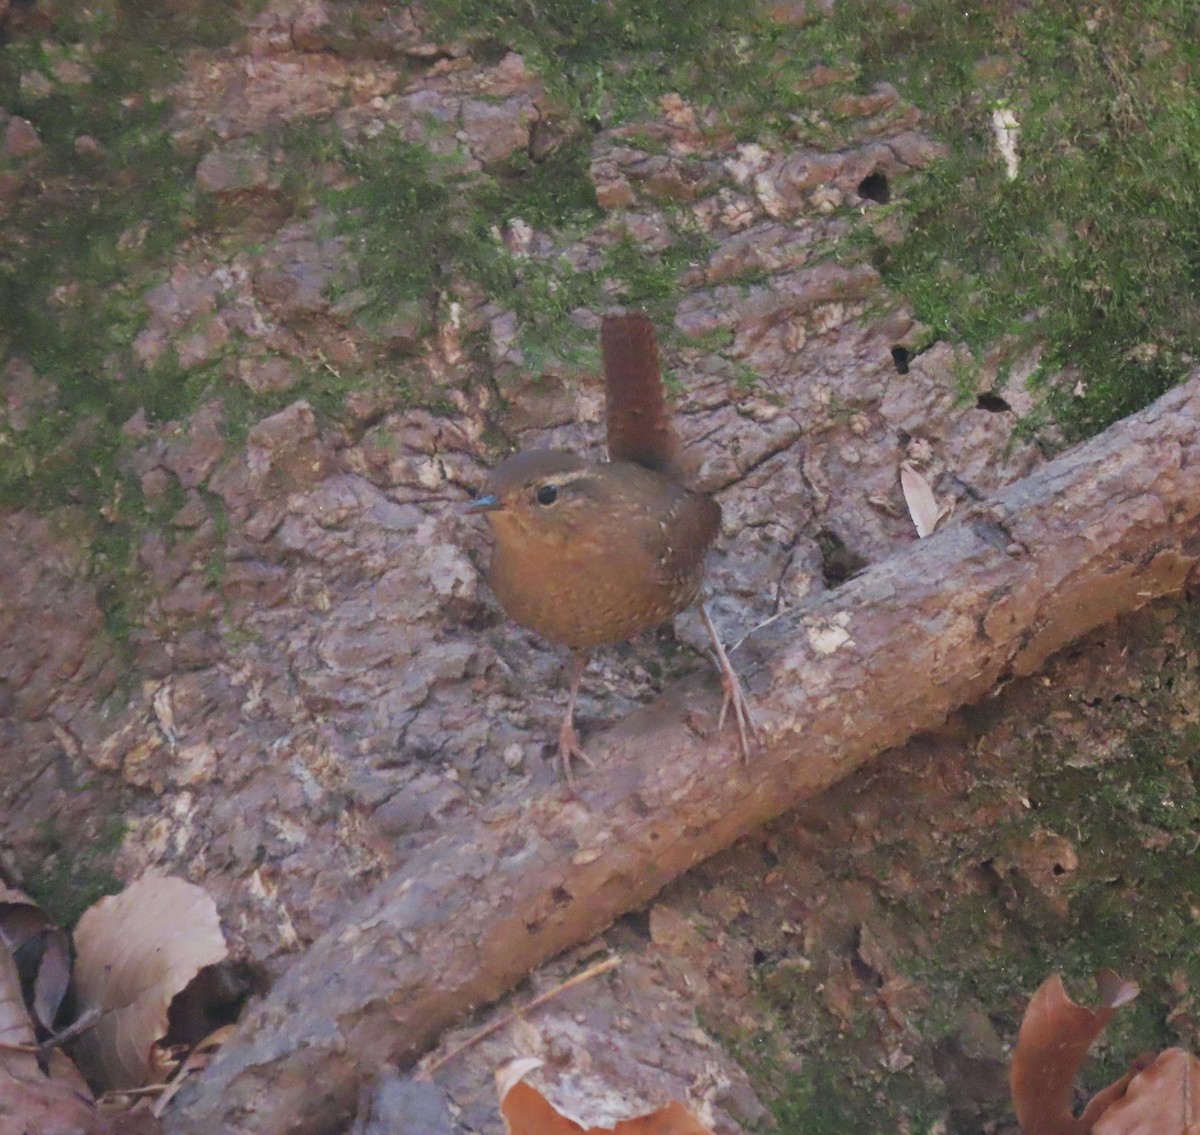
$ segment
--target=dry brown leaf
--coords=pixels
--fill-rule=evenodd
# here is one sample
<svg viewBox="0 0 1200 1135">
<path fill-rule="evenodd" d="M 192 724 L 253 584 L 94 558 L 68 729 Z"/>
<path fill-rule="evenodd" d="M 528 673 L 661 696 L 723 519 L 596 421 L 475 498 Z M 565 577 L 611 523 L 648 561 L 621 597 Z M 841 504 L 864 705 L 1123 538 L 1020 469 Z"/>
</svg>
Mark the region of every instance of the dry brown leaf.
<svg viewBox="0 0 1200 1135">
<path fill-rule="evenodd" d="M 59 1051 L 50 1051 L 43 1071 L 34 1052 L 0 1049 L 0 1133 L 77 1132 L 81 1135 L 99 1135 L 104 1122 L 91 1104 L 89 1093 L 69 1059 Z M 25 1006 L 16 964 L 7 949 L 0 948 L 0 1044 L 32 1046 L 35 1039 L 33 1022 Z"/>
<path fill-rule="evenodd" d="M 51 1059 L 49 1076 L 42 1073 L 33 1054 L 3 1052 L 0 1056 L 0 1131 L 5 1135 L 20 1133 L 70 1132 L 74 1135 L 116 1135 L 105 1118 L 85 1096 L 80 1096 L 71 1077 L 55 1075 L 56 1064 L 70 1064 L 62 1053 L 54 1053 Z M 132 1135 L 123 1126 L 120 1135 Z"/>
<path fill-rule="evenodd" d="M 14 961 L 7 949 L 0 949 L 0 1045 L 31 1045 L 35 1042 L 34 1026 L 23 999 L 19 975 Z"/>
<path fill-rule="evenodd" d="M 1154 1062 L 1131 1078 L 1122 1097 L 1111 1104 L 1095 1125 L 1092 1135 L 1200 1135 L 1200 1059 L 1176 1047 L 1160 1052 Z"/>
<path fill-rule="evenodd" d="M 948 507 L 940 505 L 927 478 L 908 462 L 903 462 L 900 467 L 900 477 L 902 490 L 919 538 L 924 538 L 932 534 L 940 520 L 950 511 Z"/>
<path fill-rule="evenodd" d="M 1108 969 L 1095 974 L 1102 1005 L 1093 1011 L 1071 1001 L 1058 974 L 1050 976 L 1032 997 L 1023 1019 L 1011 1065 L 1011 1087 L 1015 1113 L 1025 1135 L 1085 1135 L 1124 1085 L 1121 1081 L 1097 1095 L 1078 1119 L 1072 1113 L 1075 1076 L 1092 1043 L 1106 1025 L 1116 1008 L 1132 1000 L 1139 993 L 1137 983 L 1125 981 Z"/>
<path fill-rule="evenodd" d="M 19 890 L 0 885 L 0 941 L 14 957 L 25 988 L 32 991 L 30 1008 L 37 1022 L 48 1031 L 52 1030 L 54 1021 L 70 981 L 70 955 L 67 935 L 50 919 L 32 899 Z"/>
<path fill-rule="evenodd" d="M 501 1100 L 500 1110 L 505 1122 L 508 1135 L 581 1135 L 593 1131 L 562 1115 L 535 1089 L 523 1082 L 517 1082 Z"/>
<path fill-rule="evenodd" d="M 561 1113 L 535 1088 L 522 1078 L 542 1063 L 538 1059 L 526 1058 L 510 1062 L 496 1072 L 497 1089 L 500 1096 L 500 1108 L 509 1135 L 712 1135 L 711 1131 L 699 1122 L 683 1104 L 675 1101 L 649 1114 L 619 1121 L 610 1127 L 585 1126 Z"/>
<path fill-rule="evenodd" d="M 101 900 L 82 915 L 75 933 L 77 957 L 75 979 L 81 1010 L 97 1007 L 106 1011 L 96 1027 L 80 1037 L 75 1049 L 79 1063 L 93 1084 L 105 1090 L 136 1088 L 146 1083 L 152 1063 L 150 1050 L 168 1032 L 168 1010 L 172 1001 L 202 969 L 223 960 L 228 953 L 213 900 L 204 890 L 181 879 L 147 876 L 120 894 Z"/>
</svg>

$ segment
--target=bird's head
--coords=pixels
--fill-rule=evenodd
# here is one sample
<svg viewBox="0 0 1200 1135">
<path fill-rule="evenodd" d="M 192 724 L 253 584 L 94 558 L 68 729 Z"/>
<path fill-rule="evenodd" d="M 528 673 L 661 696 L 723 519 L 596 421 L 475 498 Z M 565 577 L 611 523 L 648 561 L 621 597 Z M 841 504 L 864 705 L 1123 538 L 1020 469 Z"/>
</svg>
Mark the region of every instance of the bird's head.
<svg viewBox="0 0 1200 1135">
<path fill-rule="evenodd" d="M 571 534 L 594 502 L 596 485 L 595 467 L 576 454 L 559 450 L 533 450 L 511 455 L 492 470 L 479 496 L 465 509 L 470 514 L 485 513 L 497 538 L 553 538 L 553 533 Z"/>
</svg>

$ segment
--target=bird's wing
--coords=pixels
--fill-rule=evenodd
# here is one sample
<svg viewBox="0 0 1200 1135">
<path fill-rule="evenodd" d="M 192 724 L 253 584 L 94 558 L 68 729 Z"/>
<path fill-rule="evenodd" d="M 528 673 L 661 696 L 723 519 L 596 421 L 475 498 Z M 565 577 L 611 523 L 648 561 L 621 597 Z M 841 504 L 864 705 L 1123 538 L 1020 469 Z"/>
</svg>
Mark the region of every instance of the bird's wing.
<svg viewBox="0 0 1200 1135">
<path fill-rule="evenodd" d="M 721 511 L 719 504 L 707 494 L 692 491 L 679 486 L 679 493 L 661 517 L 660 535 L 652 544 L 656 560 L 655 573 L 660 582 L 673 586 L 702 578 L 705 554 L 717 535 L 720 523 Z"/>
</svg>

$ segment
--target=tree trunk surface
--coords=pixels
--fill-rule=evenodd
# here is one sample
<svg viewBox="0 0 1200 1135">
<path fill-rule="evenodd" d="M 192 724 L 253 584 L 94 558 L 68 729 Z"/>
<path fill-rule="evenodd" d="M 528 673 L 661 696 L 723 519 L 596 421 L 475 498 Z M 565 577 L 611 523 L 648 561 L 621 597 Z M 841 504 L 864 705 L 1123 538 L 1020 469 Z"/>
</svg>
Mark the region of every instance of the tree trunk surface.
<svg viewBox="0 0 1200 1135">
<path fill-rule="evenodd" d="M 755 632 L 737 656 L 763 742 L 751 762 L 742 763 L 733 729 L 711 735 L 718 697 L 708 676 L 690 679 L 588 744 L 597 768 L 581 778 L 577 799 L 558 789 L 538 799 L 499 804 L 441 836 L 312 945 L 246 1018 L 203 1075 L 181 1092 L 166 1121 L 169 1133 L 314 1133 L 332 1130 L 352 1113 L 360 1082 L 386 1060 L 412 1062 L 445 1028 L 504 994 L 536 966 L 639 907 L 684 871 L 920 731 L 938 727 L 956 708 L 984 697 L 1002 681 L 1035 673 L 1052 652 L 1117 616 L 1184 588 L 1200 563 L 1200 374 L 1158 402 L 951 521 L 944 529 Z"/>
</svg>

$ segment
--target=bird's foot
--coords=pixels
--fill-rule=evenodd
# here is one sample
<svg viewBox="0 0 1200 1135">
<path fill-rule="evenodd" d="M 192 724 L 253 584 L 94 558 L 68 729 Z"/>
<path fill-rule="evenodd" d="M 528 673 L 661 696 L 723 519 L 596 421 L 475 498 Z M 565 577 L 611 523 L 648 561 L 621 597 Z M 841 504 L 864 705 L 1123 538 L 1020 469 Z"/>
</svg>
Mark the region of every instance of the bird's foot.
<svg viewBox="0 0 1200 1135">
<path fill-rule="evenodd" d="M 758 738 L 747 700 L 738 677 L 723 651 L 719 661 L 723 694 L 723 699 L 718 719 L 717 732 L 720 733 L 730 709 L 737 724 L 740 745 L 743 761 L 749 761 L 752 747 L 757 744 Z"/>
<path fill-rule="evenodd" d="M 581 747 L 578 734 L 571 720 L 567 719 L 562 724 L 559 735 L 558 758 L 563 777 L 569 789 L 574 793 L 575 783 L 572 761 L 577 759 L 590 768 L 595 768 L 594 764 Z"/>
<path fill-rule="evenodd" d="M 753 745 L 757 743 L 758 737 L 742 686 L 704 605 L 700 604 L 699 608 L 702 620 L 709 635 L 721 677 L 723 699 L 718 719 L 717 731 L 719 735 L 731 708 L 737 725 L 743 761 L 749 761 Z"/>
</svg>

